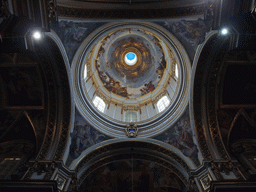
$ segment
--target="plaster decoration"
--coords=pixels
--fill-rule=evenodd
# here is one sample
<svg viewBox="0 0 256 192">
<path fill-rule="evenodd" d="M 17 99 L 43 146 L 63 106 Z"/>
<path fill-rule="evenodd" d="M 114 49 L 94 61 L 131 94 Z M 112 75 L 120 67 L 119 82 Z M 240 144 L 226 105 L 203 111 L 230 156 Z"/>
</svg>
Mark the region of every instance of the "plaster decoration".
<svg viewBox="0 0 256 192">
<path fill-rule="evenodd" d="M 124 11 L 124 9 L 116 9 L 112 10 L 106 9 L 84 9 L 72 7 L 70 7 L 64 4 L 63 5 L 59 5 L 57 6 L 58 12 L 58 16 L 66 18 L 67 17 L 77 19 L 77 18 L 82 19 L 93 19 L 91 18 L 98 19 L 117 19 L 115 18 L 122 19 L 135 19 L 139 18 L 143 19 L 155 18 L 156 16 L 156 10 L 157 12 L 157 17 L 160 18 L 175 17 L 197 15 L 202 15 L 205 13 L 205 9 L 206 7 L 205 2 L 201 3 L 195 5 L 183 7 L 178 7 L 165 9 L 161 9 L 157 11 L 156 9 L 142 9 L 139 11 L 130 10 Z"/>
<path fill-rule="evenodd" d="M 73 93 L 71 83 L 70 65 L 68 59 L 68 57 L 63 44 L 57 34 L 52 30 L 50 31 L 52 32 L 46 33 L 46 36 L 52 39 L 56 44 L 59 49 L 64 61 L 65 65 L 65 67 L 59 67 L 59 71 L 60 79 L 62 79 L 61 83 L 62 87 L 62 95 L 63 101 L 65 104 L 65 108 L 64 106 L 61 110 L 63 115 L 63 119 L 61 128 L 60 133 L 60 138 L 56 151 L 53 158 L 56 160 L 64 159 L 65 162 L 68 150 L 68 143 L 69 133 L 71 129 L 72 131 L 73 125 L 74 115 L 70 115 L 75 113 L 75 106 L 72 101 L 71 103 L 70 101 L 72 97 L 73 99 Z M 67 104 L 70 103 L 70 105 Z"/>
<path fill-rule="evenodd" d="M 190 94 L 194 96 L 190 100 L 192 105 L 190 105 L 190 111 L 193 116 L 192 121 L 193 119 L 193 124 L 195 132 L 197 143 L 198 141 L 198 146 L 202 154 L 202 158 L 206 159 L 204 160 L 209 160 L 213 158 L 214 154 L 211 153 L 216 151 L 210 150 L 209 147 L 212 147 L 212 144 L 209 144 L 210 141 L 206 139 L 206 133 L 209 131 L 207 125 L 202 120 L 207 118 L 204 112 L 205 110 L 206 112 L 205 100 L 204 89 L 202 88 L 206 82 L 205 78 L 206 64 L 208 62 L 207 57 L 199 57 L 199 53 L 201 55 L 208 55 L 213 46 L 213 44 L 217 42 L 217 38 L 216 31 L 211 33 L 210 33 L 206 40 L 204 44 L 200 45 L 200 46 L 195 57 L 193 64 L 193 78 L 194 80 L 191 85 L 193 88 Z M 215 100 L 211 100 L 210 102 L 214 101 Z M 210 53 L 213 54 L 215 53 Z"/>
<path fill-rule="evenodd" d="M 47 9 L 49 14 L 48 15 L 49 18 L 53 18 L 53 19 L 57 20 L 57 0 L 48 0 L 47 3 Z"/>
<path fill-rule="evenodd" d="M 50 161 L 37 161 L 33 162 L 29 162 L 30 167 L 26 174 L 24 175 L 23 179 L 27 180 L 30 179 L 35 179 L 39 177 L 44 180 L 50 180 L 56 168 L 57 168 L 61 166 L 61 163 L 60 162 Z"/>
<path fill-rule="evenodd" d="M 129 123 L 131 124 L 128 124 L 125 130 L 128 137 L 136 137 L 138 133 L 138 129 L 137 124 Z"/>
<path fill-rule="evenodd" d="M 217 59 L 219 59 L 224 56 L 224 52 L 225 54 L 227 50 L 227 44 L 222 44 L 224 43 L 220 40 L 219 45 L 221 41 L 222 50 L 219 50 L 219 54 L 217 55 L 209 75 L 209 80 L 208 78 L 209 83 L 208 85 L 209 91 L 207 97 L 207 105 L 208 115 L 209 129 L 211 133 L 212 137 L 214 141 L 219 154 L 223 159 L 228 159 L 230 158 L 227 152 L 220 134 L 218 121 L 217 117 L 216 106 L 212 104 L 213 100 L 216 103 L 218 99 L 216 91 L 219 90 L 218 85 L 218 83 L 216 87 L 216 82 L 218 81 L 219 73 L 220 70 L 223 64 L 223 63 L 218 61 Z"/>
<path fill-rule="evenodd" d="M 40 160 L 44 159 L 49 151 L 53 136 L 53 134 L 55 127 L 56 116 L 57 116 L 55 109 L 56 108 L 56 104 L 55 100 L 51 99 L 49 99 L 49 101 L 48 105 L 50 106 L 49 108 L 49 112 L 48 117 L 49 117 L 47 122 L 45 135 L 47 135 L 47 137 L 45 137 L 41 148 L 38 154 L 37 159 Z M 49 88 L 49 95 L 51 98 L 55 98 L 56 96 L 56 92 L 54 91 L 55 87 L 53 83 L 52 82 L 54 81 L 53 78 L 50 66 L 48 65 L 44 65 L 44 68 L 46 72 L 47 85 Z"/>
<path fill-rule="evenodd" d="M 201 177 L 203 178 L 200 178 L 201 185 L 202 185 L 204 190 L 208 190 L 210 187 L 210 183 L 212 180 L 211 176 L 208 174 L 205 175 Z"/>
<path fill-rule="evenodd" d="M 63 175 L 57 174 L 56 174 L 55 178 L 53 179 L 57 181 L 57 186 L 59 190 L 63 190 L 66 183 L 66 181 L 65 177 L 61 176 Z"/>
<path fill-rule="evenodd" d="M 0 16 L 6 19 L 7 18 L 11 16 L 11 13 L 9 8 L 8 1 L 7 0 L 3 0 L 1 1 L 0 12 Z"/>
<path fill-rule="evenodd" d="M 232 170 L 233 172 L 234 168 L 235 170 L 234 163 L 230 161 L 228 162 L 212 162 L 210 163 L 210 167 L 212 170 L 216 170 L 217 168 L 218 172 L 226 173 L 224 174 L 229 175 Z"/>
<path fill-rule="evenodd" d="M 47 108 L 46 129 L 44 140 L 39 152 L 35 160 L 49 160 L 51 159 L 58 160 L 62 158 L 65 151 L 64 150 L 68 137 L 68 132 L 70 124 L 71 108 L 71 101 L 69 81 L 67 73 L 66 61 L 59 59 L 62 55 L 60 50 L 58 46 L 51 37 L 46 36 L 44 41 L 53 45 L 47 49 L 40 46 L 36 47 L 37 52 L 41 60 L 45 64 L 41 65 L 44 71 L 46 85 L 48 88 L 47 102 L 48 102 Z M 54 55 L 52 51 L 56 51 Z M 58 63 L 55 59 L 58 58 Z M 56 67 L 52 67 L 53 64 Z"/>
</svg>

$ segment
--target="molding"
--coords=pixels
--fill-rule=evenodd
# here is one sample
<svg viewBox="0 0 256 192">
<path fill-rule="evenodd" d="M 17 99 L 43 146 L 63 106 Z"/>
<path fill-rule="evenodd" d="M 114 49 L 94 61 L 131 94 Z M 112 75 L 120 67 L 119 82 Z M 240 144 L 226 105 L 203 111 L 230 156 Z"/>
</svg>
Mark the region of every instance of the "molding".
<svg viewBox="0 0 256 192">
<path fill-rule="evenodd" d="M 88 151 L 81 155 L 82 157 L 73 162 L 70 168 L 77 172 L 78 186 L 82 184 L 87 175 L 91 173 L 94 170 L 105 164 L 107 164 L 113 161 L 130 158 L 132 154 L 135 158 L 143 159 L 156 162 L 165 167 L 175 172 L 188 188 L 189 184 L 190 171 L 197 168 L 196 167 L 190 158 L 184 156 L 181 151 L 174 147 L 168 145 L 162 142 L 157 141 L 152 139 L 140 139 L 134 138 L 125 140 L 121 139 L 114 139 L 103 142 L 96 146 L 92 147 L 95 148 Z"/>
<path fill-rule="evenodd" d="M 217 31 L 211 31 L 207 36 L 204 43 L 199 46 L 194 57 L 192 73 L 190 95 L 190 103 L 189 107 L 191 123 L 192 128 L 195 132 L 195 135 L 194 142 L 197 143 L 202 156 L 200 159 L 201 162 L 204 158 L 209 159 L 213 158 L 212 157 L 212 156 L 209 149 L 207 145 L 207 141 L 205 137 L 206 132 L 205 134 L 204 124 L 202 121 L 202 117 L 203 113 L 201 107 L 201 79 L 204 71 L 202 66 L 199 66 L 199 60 L 203 51 L 209 40 L 213 39 L 218 33 Z M 198 79 L 197 81 L 195 80 Z"/>
<path fill-rule="evenodd" d="M 67 131 L 64 135 L 62 131 L 62 136 L 63 138 L 67 138 L 68 140 L 65 145 L 64 143 L 65 148 L 63 149 L 63 155 L 62 160 L 64 161 L 64 165 L 68 157 L 69 151 L 69 147 L 71 142 L 71 138 L 69 137 L 70 133 L 71 132 L 73 131 L 75 118 L 75 105 L 73 101 L 74 99 L 74 93 L 72 85 L 72 77 L 69 60 L 65 49 L 63 44 L 61 40 L 56 33 L 52 30 L 51 31 L 51 32 L 46 33 L 46 36 L 50 37 L 56 44 L 58 47 L 61 53 L 62 54 L 66 69 L 69 82 L 70 91 L 71 99 L 71 104 L 70 121 L 68 127 L 66 127 Z M 59 151 L 61 151 L 62 150 L 60 148 Z M 59 147 L 61 147 L 60 145 Z"/>
<path fill-rule="evenodd" d="M 140 5 L 136 4 L 121 4 L 113 6 L 113 4 L 103 4 L 96 3 L 98 4 L 92 3 L 80 3 L 75 6 L 73 1 L 71 5 L 70 2 L 58 3 L 57 7 L 58 11 L 58 16 L 68 18 L 93 19 L 138 19 L 136 18 L 145 19 L 149 19 L 170 18 L 177 17 L 196 16 L 194 15 L 200 16 L 204 15 L 207 7 L 206 5 L 207 1 L 205 0 L 200 0 L 202 1 L 192 4 L 188 5 L 187 1 L 178 5 L 180 6 L 168 6 L 163 3 L 151 4 L 151 6 L 143 4 Z M 108 9 L 101 8 L 99 7 L 108 7 Z M 137 12 L 136 9 L 140 9 Z"/>
<path fill-rule="evenodd" d="M 131 145 L 134 145 L 133 142 L 141 144 L 144 144 L 145 146 L 155 148 L 157 147 L 162 150 L 160 151 L 164 154 L 168 155 L 172 158 L 177 157 L 178 161 L 183 162 L 185 162 L 180 164 L 184 164 L 187 170 L 189 169 L 194 170 L 197 168 L 193 161 L 188 157 L 185 156 L 180 150 L 175 147 L 160 141 L 153 139 L 143 139 L 136 138 L 128 139 L 112 139 L 96 144 L 93 146 L 84 151 L 80 156 L 80 157 L 73 161 L 69 168 L 71 170 L 80 170 L 81 166 L 80 163 L 84 164 L 83 161 L 87 161 L 91 159 L 84 160 L 84 158 L 88 158 L 88 156 L 95 157 L 99 151 L 103 149 L 103 148 L 107 148 L 112 149 L 114 145 L 117 149 L 119 146 L 117 145 L 124 143 L 124 142 Z M 172 157 L 171 154 L 172 154 L 174 155 Z M 157 151 L 159 151 L 158 148 Z"/>
</svg>

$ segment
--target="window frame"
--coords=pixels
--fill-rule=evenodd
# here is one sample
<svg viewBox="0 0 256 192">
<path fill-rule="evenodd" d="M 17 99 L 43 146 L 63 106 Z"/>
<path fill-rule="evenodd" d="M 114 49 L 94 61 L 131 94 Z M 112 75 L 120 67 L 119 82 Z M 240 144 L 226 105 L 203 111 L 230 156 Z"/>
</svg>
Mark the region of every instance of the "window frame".
<svg viewBox="0 0 256 192">
<path fill-rule="evenodd" d="M 156 105 L 157 105 L 158 112 L 160 113 L 164 111 L 170 104 L 171 102 L 169 98 L 168 98 L 166 94 L 165 96 L 161 97 L 158 101 Z"/>
<path fill-rule="evenodd" d="M 98 96 L 95 96 L 92 102 L 93 102 L 94 107 L 98 109 L 97 110 L 103 113 L 105 113 L 106 105 L 106 104 L 102 98 Z M 102 104 L 103 104 L 103 108 L 99 105 Z"/>
<path fill-rule="evenodd" d="M 130 111 L 126 111 L 124 115 L 124 121 L 129 123 L 132 122 L 138 122 L 138 117 L 139 119 L 138 115 L 138 111 L 132 110 L 128 110 Z M 130 114 L 135 114 L 136 116 L 136 120 L 134 121 L 127 121 L 127 115 L 129 115 Z M 132 118 L 132 120 L 133 120 L 133 119 Z"/>
</svg>

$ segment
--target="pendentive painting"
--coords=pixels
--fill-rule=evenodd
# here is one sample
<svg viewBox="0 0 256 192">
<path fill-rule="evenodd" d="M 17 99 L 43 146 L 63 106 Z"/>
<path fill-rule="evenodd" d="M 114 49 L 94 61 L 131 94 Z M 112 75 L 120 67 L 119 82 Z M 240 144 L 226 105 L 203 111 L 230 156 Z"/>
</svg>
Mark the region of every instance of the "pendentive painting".
<svg viewBox="0 0 256 192">
<path fill-rule="evenodd" d="M 90 147 L 105 140 L 110 139 L 110 137 L 98 131 L 90 125 L 88 123 L 80 114 L 76 109 L 75 121 L 74 128 L 72 132 L 70 134 L 71 140 L 69 156 L 66 164 L 70 164 L 73 160 L 77 159 L 82 153 L 84 151 Z"/>
<path fill-rule="evenodd" d="M 102 22 L 78 22 L 62 20 L 63 21 L 58 22 L 58 26 L 52 26 L 62 41 L 67 53 L 68 57 L 70 61 L 71 62 L 74 55 L 76 51 L 86 37 L 94 30 L 103 24 Z"/>
<path fill-rule="evenodd" d="M 198 20 L 191 20 L 169 21 L 165 21 L 165 27 L 166 27 L 173 32 L 173 33 L 178 34 L 182 37 L 193 46 L 196 46 L 200 44 L 204 41 L 206 33 L 210 31 L 211 21 L 206 21 L 199 18 Z"/>
<path fill-rule="evenodd" d="M 190 121 L 188 109 L 187 109 L 183 116 L 179 119 L 177 123 L 173 125 L 173 126 L 163 133 L 153 138 L 162 141 L 171 145 L 178 148 L 184 155 L 191 158 L 196 165 L 200 165 L 198 158 L 198 148 L 196 144 L 194 143 L 193 138 L 193 131 L 190 124 Z"/>
</svg>

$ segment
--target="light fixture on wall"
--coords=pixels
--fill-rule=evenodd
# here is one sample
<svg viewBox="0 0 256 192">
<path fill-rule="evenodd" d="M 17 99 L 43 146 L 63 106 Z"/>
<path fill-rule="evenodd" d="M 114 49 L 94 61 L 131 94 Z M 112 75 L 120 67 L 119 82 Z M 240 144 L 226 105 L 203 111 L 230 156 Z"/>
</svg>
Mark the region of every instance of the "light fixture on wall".
<svg viewBox="0 0 256 192">
<path fill-rule="evenodd" d="M 238 47 L 239 37 L 240 35 L 238 31 L 233 26 L 229 25 L 230 26 L 222 26 L 224 27 L 220 28 L 219 33 L 220 36 L 226 37 L 230 39 L 230 43 L 229 48 L 230 50 L 234 49 Z"/>
<path fill-rule="evenodd" d="M 38 40 L 42 38 L 42 33 L 38 30 L 36 30 L 32 32 L 32 35 L 34 39 Z"/>
<path fill-rule="evenodd" d="M 41 28 L 36 28 L 38 27 L 34 28 L 34 27 L 28 30 L 24 36 L 26 49 L 33 51 L 34 51 L 34 42 L 40 42 L 44 37 L 44 33 Z"/>
<path fill-rule="evenodd" d="M 221 31 L 221 35 L 225 35 L 229 34 L 229 32 L 228 28 L 222 28 Z"/>
</svg>

